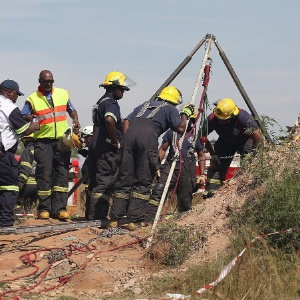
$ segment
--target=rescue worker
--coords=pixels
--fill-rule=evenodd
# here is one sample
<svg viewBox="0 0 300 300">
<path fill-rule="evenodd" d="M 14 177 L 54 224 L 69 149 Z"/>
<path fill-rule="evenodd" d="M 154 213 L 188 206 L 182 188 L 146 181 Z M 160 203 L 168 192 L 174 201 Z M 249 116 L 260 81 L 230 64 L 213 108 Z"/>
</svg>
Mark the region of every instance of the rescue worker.
<svg viewBox="0 0 300 300">
<path fill-rule="evenodd" d="M 34 153 L 34 143 L 35 141 L 33 137 L 33 134 L 32 134 L 28 136 L 23 136 L 21 139 L 24 145 L 24 149 L 21 155 L 19 162 L 19 167 L 18 165 L 19 172 L 18 179 L 19 177 L 19 182 L 20 194 L 22 190 L 25 183 L 26 184 L 30 175 L 35 173 L 35 167 L 33 171 Z"/>
<path fill-rule="evenodd" d="M 135 226 L 133 222 L 144 222 L 146 215 L 152 182 L 155 175 L 160 166 L 160 161 L 158 155 L 158 137 L 170 128 L 175 131 L 181 134 L 185 131 L 187 119 L 194 113 L 194 105 L 188 105 L 179 113 L 175 106 L 181 103 L 181 92 L 173 86 L 167 86 L 161 92 L 156 100 L 152 101 L 147 101 L 134 109 L 134 111 L 123 121 L 124 142 L 121 154 L 121 163 L 119 167 L 118 179 L 115 185 L 115 191 L 110 216 L 111 220 L 110 227 L 118 226 L 118 220 L 125 215 L 130 219 L 127 229 L 134 230 Z"/>
<path fill-rule="evenodd" d="M 34 141 L 33 134 L 27 136 L 23 136 L 21 139 L 24 145 L 24 149 L 20 157 L 18 168 L 19 172 L 18 174 L 19 182 L 19 192 L 18 201 L 21 206 L 24 210 L 24 213 L 29 213 L 33 204 L 38 200 L 37 189 L 37 184 L 35 178 L 36 162 L 34 159 Z"/>
<path fill-rule="evenodd" d="M 217 182 L 213 177 L 217 171 L 219 174 L 219 184 L 214 186 L 214 188 L 220 187 L 223 183 L 230 165 L 236 152 L 240 153 L 242 157 L 247 154 L 252 152 L 260 144 L 263 139 L 257 123 L 250 114 L 246 111 L 237 107 L 232 99 L 224 98 L 214 103 L 215 107 L 212 113 L 208 117 L 203 127 L 202 134 L 202 140 L 211 156 L 210 168 L 208 168 L 206 186 L 206 192 L 211 190 L 210 184 Z M 207 140 L 207 136 L 214 130 L 219 136 L 213 148 Z M 205 193 L 209 196 L 213 196 L 213 192 L 209 193 Z"/>
<path fill-rule="evenodd" d="M 84 146 L 82 149 L 78 150 L 78 153 L 84 157 L 85 157 L 85 160 L 81 168 L 81 172 L 83 177 L 86 173 L 88 176 L 88 155 L 89 149 L 91 145 L 91 142 L 93 134 L 93 126 L 85 126 L 81 132 L 81 137 L 83 138 L 83 142 Z M 84 184 L 88 185 L 89 181 L 89 176 L 83 181 L 83 185 Z"/>
<path fill-rule="evenodd" d="M 88 191 L 85 216 L 87 220 L 102 219 L 107 218 L 110 197 L 113 191 L 113 187 L 115 180 L 117 167 L 115 161 L 118 154 L 122 137 L 122 123 L 120 109 L 118 101 L 122 99 L 125 91 L 129 91 L 131 86 L 135 83 L 124 74 L 117 71 L 108 73 L 103 83 L 99 87 L 105 88 L 105 93 L 93 107 L 93 135 L 89 155 L 89 166 L 90 182 Z"/>
<path fill-rule="evenodd" d="M 84 190 L 81 191 L 80 196 L 80 211 L 81 211 L 85 212 L 86 206 L 86 195 L 88 188 L 89 183 L 90 181 L 89 177 L 88 164 L 88 154 L 93 134 L 93 126 L 85 126 L 81 131 L 81 137 L 83 138 L 84 142 L 83 141 L 84 146 L 82 149 L 78 150 L 78 153 L 84 157 L 85 157 L 85 160 L 81 168 L 82 177 L 85 177 L 84 181 L 83 179 Z"/>
<path fill-rule="evenodd" d="M 18 96 L 23 96 L 24 94 L 20 92 L 18 83 L 12 80 L 6 79 L 0 85 L 0 227 L 12 226 L 15 219 L 14 212 L 14 208 L 17 201 L 19 188 L 18 175 L 18 164 L 14 155 L 17 149 L 18 141 L 20 134 L 28 135 L 40 128 L 39 123 L 33 122 L 30 124 L 26 122 L 23 118 L 20 110 L 15 103 L 17 102 Z"/>
<path fill-rule="evenodd" d="M 60 88 L 53 87 L 54 80 L 53 75 L 49 70 L 42 70 L 39 75 L 39 85 L 37 91 L 31 94 L 27 99 L 23 108 L 22 113 L 27 121 L 37 118 L 40 125 L 40 130 L 34 133 L 35 143 L 35 159 L 37 163 L 36 172 L 37 189 L 39 198 L 38 213 L 39 218 L 43 219 L 47 219 L 51 216 L 53 218 L 65 219 L 69 218 L 69 214 L 66 209 L 68 194 L 68 186 L 69 166 L 71 151 L 63 151 L 60 147 L 60 142 L 68 126 L 66 111 L 72 120 L 74 131 L 79 131 L 80 126 L 77 113 L 69 98 L 69 94 L 67 90 Z"/>
<path fill-rule="evenodd" d="M 176 164 L 170 183 L 169 190 L 173 189 L 177 183 L 177 187 L 176 191 L 178 204 L 178 213 L 189 211 L 191 209 L 193 194 L 198 189 L 200 184 L 205 184 L 205 154 L 199 137 L 197 137 L 195 127 L 195 122 L 197 115 L 195 111 L 190 117 L 190 119 L 183 142 L 180 149 L 180 156 L 176 160 Z M 164 189 L 167 179 L 169 175 L 172 163 L 175 158 L 175 154 L 178 147 L 178 143 L 181 135 L 169 129 L 164 135 L 162 139 L 162 143 L 159 149 L 160 162 L 165 158 L 166 153 L 169 147 L 169 151 L 165 161 L 160 167 L 158 179 L 152 189 L 151 193 L 151 197 L 148 202 L 149 206 L 147 215 L 150 222 L 154 220 Z M 196 180 L 196 158 L 194 152 L 196 152 L 199 164 L 200 174 Z"/>
</svg>

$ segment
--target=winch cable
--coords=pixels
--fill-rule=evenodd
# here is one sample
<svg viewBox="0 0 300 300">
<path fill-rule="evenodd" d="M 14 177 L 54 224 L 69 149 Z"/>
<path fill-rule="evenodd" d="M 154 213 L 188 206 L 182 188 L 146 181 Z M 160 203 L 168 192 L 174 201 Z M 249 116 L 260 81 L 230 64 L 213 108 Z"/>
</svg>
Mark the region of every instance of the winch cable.
<svg viewBox="0 0 300 300">
<path fill-rule="evenodd" d="M 146 248 L 150 248 L 151 244 L 156 227 L 159 220 L 161 211 L 166 197 L 176 164 L 176 159 L 173 161 L 171 166 L 169 175 L 166 182 L 160 203 L 158 207 L 157 211 L 152 227 L 149 237 L 147 240 Z M 213 39 L 213 35 L 210 35 L 206 45 L 206 49 L 200 70 L 193 93 L 192 98 L 190 104 L 194 104 L 203 76 L 204 71 L 207 61 L 208 60 L 210 56 L 211 46 Z M 186 127 L 183 134 L 179 141 L 180 149 L 188 126 L 188 122 L 187 121 Z M 177 148 L 174 157 L 178 157 L 179 153 Z"/>
<path fill-rule="evenodd" d="M 198 137 L 199 139 L 200 137 L 204 123 L 207 122 L 207 111 L 209 106 L 207 94 L 208 84 L 209 84 L 212 61 L 211 58 L 208 63 L 205 67 L 205 72 L 202 86 L 204 87 L 202 93 L 197 116 L 196 121 L 194 125 L 196 128 L 197 123 L 200 118 L 200 122 L 198 132 L 195 136 L 192 147 L 190 148 L 194 149 Z M 205 144 L 201 139 L 201 143 L 205 149 Z M 207 131 L 207 126 L 205 126 L 205 127 Z"/>
<path fill-rule="evenodd" d="M 190 130 L 185 134 L 184 139 L 187 139 L 191 134 L 195 135 L 193 137 L 193 142 L 191 146 L 192 151 L 194 152 L 196 142 L 198 137 L 199 132 L 199 130 L 197 135 L 196 131 L 196 127 L 199 120 L 200 118 L 200 124 L 199 128 L 202 128 L 202 123 L 206 120 L 208 103 L 207 94 L 207 90 L 210 77 L 211 67 L 212 63 L 212 59 L 208 57 L 207 62 L 207 64 L 204 69 L 203 81 L 202 85 L 204 88 L 202 92 L 197 115 L 194 123 Z M 175 192 L 176 192 L 180 177 L 182 162 L 182 156 L 180 155 L 179 160 L 180 161 L 178 174 L 176 182 L 172 193 L 169 199 L 168 204 L 164 212 L 161 217 L 162 220 L 169 210 L 170 207 L 174 200 Z M 181 154 L 181 150 L 179 146 L 179 143 L 177 141 L 177 146 L 179 150 L 179 155 L 180 153 Z"/>
<path fill-rule="evenodd" d="M 178 174 L 174 188 L 168 202 L 167 206 L 165 210 L 160 218 L 161 221 L 165 216 L 169 210 L 174 200 L 175 194 L 176 193 L 179 181 L 182 167 L 182 154 L 179 142 L 179 140 L 178 139 L 176 143 L 179 155 L 179 169 Z"/>
<path fill-rule="evenodd" d="M 196 142 L 199 135 L 204 122 L 206 122 L 208 104 L 207 91 L 210 76 L 212 60 L 209 57 L 207 61 L 208 63 L 205 67 L 204 72 L 203 85 L 202 83 L 203 88 L 204 86 L 200 101 L 197 115 L 194 124 L 189 132 L 185 134 L 184 139 L 189 138 L 187 137 L 194 133 L 193 142 L 191 146 L 192 151 L 194 152 Z M 168 204 L 163 214 L 162 213 L 161 219 L 163 219 L 169 210 L 170 206 L 172 205 L 179 181 L 182 167 L 182 161 L 181 150 L 179 144 L 179 142 L 177 142 L 177 146 L 180 155 L 179 160 L 180 161 L 178 174 L 176 182 L 172 193 L 169 199 Z M 199 120 L 200 118 L 200 124 L 199 129 L 197 135 L 196 132 L 196 126 Z M 205 144 L 203 144 L 203 147 L 205 147 Z"/>
</svg>

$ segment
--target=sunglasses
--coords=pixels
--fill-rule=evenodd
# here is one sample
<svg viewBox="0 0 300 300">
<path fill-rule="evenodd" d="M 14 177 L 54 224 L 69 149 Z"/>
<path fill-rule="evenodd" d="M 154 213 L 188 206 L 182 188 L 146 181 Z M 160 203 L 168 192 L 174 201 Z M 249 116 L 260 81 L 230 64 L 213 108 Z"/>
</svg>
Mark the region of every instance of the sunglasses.
<svg viewBox="0 0 300 300">
<path fill-rule="evenodd" d="M 47 84 L 53 84 L 54 82 L 54 80 L 47 80 L 39 79 L 40 82 Z"/>
</svg>

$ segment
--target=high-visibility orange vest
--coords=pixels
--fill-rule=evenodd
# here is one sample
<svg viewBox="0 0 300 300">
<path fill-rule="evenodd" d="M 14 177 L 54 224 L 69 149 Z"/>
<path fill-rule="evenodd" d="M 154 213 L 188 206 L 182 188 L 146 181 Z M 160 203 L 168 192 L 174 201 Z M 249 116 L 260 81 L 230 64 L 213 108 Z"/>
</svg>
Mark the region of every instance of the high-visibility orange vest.
<svg viewBox="0 0 300 300">
<path fill-rule="evenodd" d="M 59 88 L 52 88 L 52 96 L 54 108 L 51 107 L 48 101 L 44 95 L 38 90 L 29 96 L 26 100 L 32 105 L 32 113 L 36 115 L 38 119 L 40 126 L 40 130 L 34 133 L 34 138 L 38 139 L 41 138 L 58 139 L 62 137 L 65 131 L 68 127 L 66 111 L 67 107 L 67 103 L 69 99 L 69 94 L 67 90 Z"/>
</svg>

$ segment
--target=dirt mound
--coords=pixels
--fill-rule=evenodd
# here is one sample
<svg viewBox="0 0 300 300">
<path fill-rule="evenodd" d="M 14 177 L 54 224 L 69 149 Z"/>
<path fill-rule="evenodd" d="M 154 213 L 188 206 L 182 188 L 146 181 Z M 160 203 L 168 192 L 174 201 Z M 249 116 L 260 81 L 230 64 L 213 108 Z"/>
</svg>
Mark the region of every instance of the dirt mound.
<svg viewBox="0 0 300 300">
<path fill-rule="evenodd" d="M 13 290 L 16 292 L 8 293 L 6 299 L 12 299 L 14 295 L 22 296 L 29 294 L 24 290 L 32 288 L 31 292 L 40 294 L 36 299 L 58 299 L 61 295 L 74 297 L 78 299 L 101 299 L 106 296 L 129 289 L 134 293 L 136 299 L 151 298 L 151 295 L 147 295 L 143 285 L 148 279 L 161 274 L 178 273 L 178 268 L 170 269 L 158 268 L 157 264 L 149 258 L 148 251 L 145 247 L 145 240 L 150 233 L 151 227 L 142 227 L 133 232 L 120 228 L 109 234 L 106 229 L 89 228 L 67 232 L 59 232 L 44 234 L 25 234 L 0 236 L 1 253 L 0 258 L 0 276 L 3 280 L 20 278 L 0 285 L 0 292 L 5 293 Z M 247 174 L 238 174 L 218 190 L 214 197 L 203 200 L 198 204 L 194 205 L 191 211 L 183 215 L 175 222 L 180 226 L 189 227 L 198 230 L 205 239 L 205 243 L 196 251 L 192 253 L 179 269 L 183 270 L 192 265 L 195 266 L 214 259 L 228 248 L 232 234 L 229 224 L 229 218 L 231 213 L 242 206 L 245 202 L 258 194 L 263 187 L 257 186 L 253 189 L 253 179 Z M 277 146 L 276 151 L 269 151 L 268 155 L 278 164 L 279 171 L 281 154 L 292 149 L 299 154 L 299 143 L 291 145 L 283 146 Z M 23 225 L 27 226 L 31 225 L 55 223 L 59 220 L 38 220 L 28 219 Z M 199 194 L 194 196 L 200 198 Z M 26 280 L 21 278 L 26 276 Z"/>
<path fill-rule="evenodd" d="M 105 230 L 89 228 L 70 232 L 45 234 L 27 234 L 0 236 L 0 242 L 2 246 L 2 252 L 0 256 L 0 262 L 1 266 L 0 277 L 4 279 L 22 276 L 32 272 L 32 268 L 23 268 L 24 265 L 18 258 L 25 253 L 30 253 L 34 248 L 37 252 L 36 264 L 40 271 L 47 267 L 52 249 L 69 249 L 70 245 L 74 245 L 73 254 L 57 262 L 46 276 L 54 279 L 45 281 L 32 291 L 45 289 L 59 284 L 58 277 L 68 275 L 84 265 L 81 270 L 64 285 L 42 294 L 41 299 L 58 297 L 58 295 L 66 295 L 88 299 L 100 299 L 104 296 L 130 289 L 136 294 L 136 298 L 143 298 L 143 283 L 150 277 L 160 272 L 155 263 L 150 260 L 145 247 L 144 239 L 149 235 L 151 227 L 143 227 L 132 233 L 125 229 L 121 229 L 110 237 L 104 237 Z M 229 244 L 230 230 L 228 223 L 229 214 L 231 209 L 242 204 L 243 199 L 235 192 L 236 178 L 226 184 L 215 196 L 195 205 L 191 211 L 183 215 L 178 221 L 178 225 L 185 226 L 193 225 L 193 228 L 197 228 L 206 239 L 204 247 L 195 253 L 184 263 L 183 268 L 216 258 Z M 22 289 L 25 281 L 17 280 L 9 283 L 1 290 L 6 292 L 10 288 L 16 290 Z M 30 219 L 24 222 L 25 226 L 60 222 L 55 220 L 47 221 Z M 33 286 L 35 280 L 26 283 L 27 287 Z M 18 290 L 15 295 L 21 295 Z"/>
</svg>

